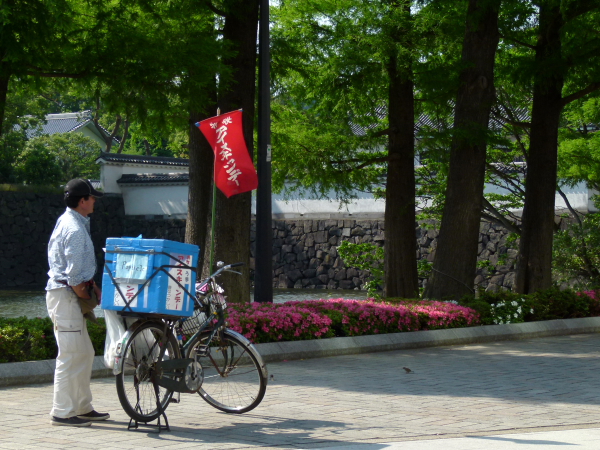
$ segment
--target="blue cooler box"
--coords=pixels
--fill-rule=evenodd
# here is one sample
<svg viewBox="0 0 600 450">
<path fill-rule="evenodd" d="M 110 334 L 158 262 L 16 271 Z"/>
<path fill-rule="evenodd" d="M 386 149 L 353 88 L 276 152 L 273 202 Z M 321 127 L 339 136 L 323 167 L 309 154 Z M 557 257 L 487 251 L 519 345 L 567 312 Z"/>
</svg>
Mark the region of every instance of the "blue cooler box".
<svg viewBox="0 0 600 450">
<path fill-rule="evenodd" d="M 183 268 L 164 268 L 175 280 L 160 270 L 131 302 L 127 309 L 124 299 L 115 287 L 116 282 L 128 302 L 140 290 L 145 282 L 159 267 L 167 265 L 176 265 L 180 262 L 195 268 L 198 262 L 199 246 L 161 239 L 124 238 L 107 238 L 105 252 L 106 264 L 110 270 L 115 281 L 111 279 L 105 265 L 103 275 L 102 286 L 103 292 L 101 305 L 102 309 L 189 317 L 193 314 L 194 300 L 177 284 L 176 280 L 194 295 L 196 276 L 195 271 Z M 135 253 L 119 253 L 119 251 L 133 252 Z M 156 252 L 163 252 L 173 256 L 169 256 Z"/>
</svg>

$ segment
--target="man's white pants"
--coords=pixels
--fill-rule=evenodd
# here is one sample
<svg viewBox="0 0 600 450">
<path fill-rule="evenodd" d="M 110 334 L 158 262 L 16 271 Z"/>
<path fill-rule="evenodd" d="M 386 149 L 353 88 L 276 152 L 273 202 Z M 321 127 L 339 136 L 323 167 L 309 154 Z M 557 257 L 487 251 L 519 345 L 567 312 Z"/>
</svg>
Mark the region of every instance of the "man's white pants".
<svg viewBox="0 0 600 450">
<path fill-rule="evenodd" d="M 91 403 L 92 397 L 90 386 L 92 367 L 95 353 L 87 330 L 86 321 L 83 316 L 76 294 L 70 288 L 66 287 L 47 291 L 46 298 L 48 313 L 54 325 L 54 332 L 59 350 L 56 362 L 54 381 L 54 392 L 53 407 L 50 415 L 62 418 L 67 418 L 91 412 L 93 408 Z"/>
</svg>

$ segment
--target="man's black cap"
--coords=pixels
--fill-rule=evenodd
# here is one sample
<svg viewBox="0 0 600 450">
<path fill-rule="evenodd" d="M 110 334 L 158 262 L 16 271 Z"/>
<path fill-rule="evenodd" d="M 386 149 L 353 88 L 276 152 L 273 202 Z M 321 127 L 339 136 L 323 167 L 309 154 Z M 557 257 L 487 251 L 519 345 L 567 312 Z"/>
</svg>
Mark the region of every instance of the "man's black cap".
<svg viewBox="0 0 600 450">
<path fill-rule="evenodd" d="M 105 194 L 94 189 L 90 181 L 83 179 L 73 179 L 68 182 L 65 187 L 64 191 L 65 195 L 74 196 L 86 196 L 101 197 Z"/>
</svg>

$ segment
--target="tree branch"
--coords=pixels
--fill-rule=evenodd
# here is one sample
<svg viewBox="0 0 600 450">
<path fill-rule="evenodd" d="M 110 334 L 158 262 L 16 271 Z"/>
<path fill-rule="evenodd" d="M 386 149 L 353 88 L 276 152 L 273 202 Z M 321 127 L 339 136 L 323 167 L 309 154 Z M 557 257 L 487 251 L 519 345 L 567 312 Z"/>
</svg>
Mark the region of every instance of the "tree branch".
<svg viewBox="0 0 600 450">
<path fill-rule="evenodd" d="M 588 246 L 584 238 L 580 236 L 580 240 L 582 248 L 582 253 L 581 258 L 588 276 L 592 276 L 596 277 L 599 275 L 599 271 L 592 262 L 589 257 Z M 557 192 L 560 194 L 571 213 L 577 221 L 581 230 L 583 230 L 583 224 L 581 220 L 580 215 L 571 205 L 566 195 L 560 188 L 557 188 Z"/>
<path fill-rule="evenodd" d="M 583 225 L 578 212 L 573 208 L 568 199 L 565 193 L 559 188 L 556 189 L 559 194 L 563 199 L 568 209 L 577 221 L 580 227 L 583 227 Z"/>
<path fill-rule="evenodd" d="M 375 132 L 371 134 L 367 133 L 367 136 L 371 138 L 374 138 L 382 136 L 387 135 L 391 132 L 391 128 L 386 128 L 388 129 L 381 130 L 377 132 Z"/>
<path fill-rule="evenodd" d="M 506 182 L 506 183 L 511 185 L 514 190 L 513 192 L 518 192 L 524 196 L 525 194 L 524 190 L 522 189 L 520 185 L 516 183 L 513 179 L 502 172 L 492 163 L 486 163 L 487 169 L 494 173 L 498 177 Z"/>
<path fill-rule="evenodd" d="M 365 167 L 378 163 L 382 162 L 386 162 L 390 159 L 386 156 L 384 157 L 374 158 L 366 161 L 363 159 L 356 158 L 345 160 L 335 161 L 331 161 L 332 164 L 337 164 L 339 165 L 364 161 L 361 163 L 354 167 L 348 169 L 342 170 L 338 170 L 343 173 L 347 173 L 355 170 L 359 170 Z"/>
<path fill-rule="evenodd" d="M 124 122 L 124 127 L 123 136 L 118 149 L 117 153 L 121 154 L 124 148 L 125 143 L 127 139 L 128 128 L 129 128 L 130 123 L 128 119 L 128 117 L 127 116 Z"/>
<path fill-rule="evenodd" d="M 83 78 L 87 76 L 92 75 L 88 72 L 83 72 L 78 74 L 76 73 L 68 73 L 46 72 L 30 72 L 28 71 L 24 73 L 27 75 L 48 78 L 69 78 L 76 79 Z"/>
<path fill-rule="evenodd" d="M 214 6 L 211 0 L 205 0 L 205 3 L 210 10 L 217 15 L 221 16 L 222 17 L 227 17 L 227 14 L 223 11 Z"/>
<path fill-rule="evenodd" d="M 511 41 L 518 44 L 534 50 L 536 49 L 536 46 L 535 45 L 526 43 L 517 39 L 500 34 L 500 37 L 505 40 Z"/>
<path fill-rule="evenodd" d="M 496 221 L 503 225 L 507 230 L 517 234 L 520 236 L 521 234 L 521 229 L 514 223 L 509 220 L 497 210 L 497 208 L 492 205 L 484 196 L 482 196 L 484 208 L 490 213 L 492 218 Z"/>
<path fill-rule="evenodd" d="M 573 101 L 583 97 L 588 94 L 597 90 L 600 89 L 600 81 L 589 84 L 586 88 L 585 88 L 563 98 L 561 103 L 563 107 L 569 103 Z"/>
</svg>

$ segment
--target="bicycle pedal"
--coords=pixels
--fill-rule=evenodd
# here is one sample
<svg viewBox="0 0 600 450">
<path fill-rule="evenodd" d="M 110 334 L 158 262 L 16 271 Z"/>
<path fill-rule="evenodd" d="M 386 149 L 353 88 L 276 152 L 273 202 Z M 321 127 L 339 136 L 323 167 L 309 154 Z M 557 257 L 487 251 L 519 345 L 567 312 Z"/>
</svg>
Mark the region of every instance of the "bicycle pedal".
<svg viewBox="0 0 600 450">
<path fill-rule="evenodd" d="M 180 399 L 176 398 L 178 399 L 172 397 L 169 401 L 169 403 L 180 403 Z"/>
</svg>

